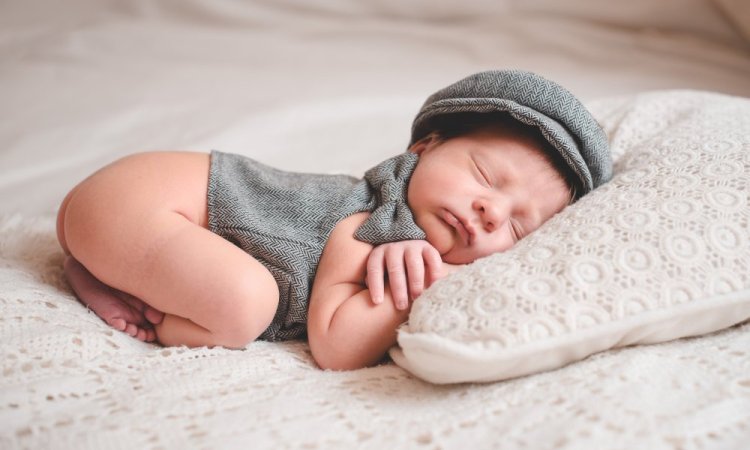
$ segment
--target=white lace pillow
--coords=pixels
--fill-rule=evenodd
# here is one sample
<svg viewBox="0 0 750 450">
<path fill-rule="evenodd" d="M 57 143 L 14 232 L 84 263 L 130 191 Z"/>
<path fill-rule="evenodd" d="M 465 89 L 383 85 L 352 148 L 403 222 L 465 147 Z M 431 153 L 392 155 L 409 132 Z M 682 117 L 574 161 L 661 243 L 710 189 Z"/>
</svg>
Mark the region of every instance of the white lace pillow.
<svg viewBox="0 0 750 450">
<path fill-rule="evenodd" d="M 720 330 L 750 318 L 750 201 L 750 100 L 705 93 L 679 91 L 644 94 L 630 99 L 601 102 L 590 106 L 610 137 L 615 163 L 615 178 L 565 210 L 507 252 L 486 257 L 436 283 L 415 302 L 408 322 L 398 332 L 399 347 L 391 349 L 393 361 L 421 378 L 438 383 L 499 380 L 556 368 L 603 350 L 633 344 L 653 343 Z"/>
</svg>

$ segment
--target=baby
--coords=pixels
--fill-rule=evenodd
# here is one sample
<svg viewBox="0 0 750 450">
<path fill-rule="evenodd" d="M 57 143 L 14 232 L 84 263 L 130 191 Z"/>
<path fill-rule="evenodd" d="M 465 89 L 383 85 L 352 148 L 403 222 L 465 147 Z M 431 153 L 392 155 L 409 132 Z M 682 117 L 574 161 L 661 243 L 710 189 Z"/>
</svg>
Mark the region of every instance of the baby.
<svg viewBox="0 0 750 450">
<path fill-rule="evenodd" d="M 61 203 L 57 225 L 58 238 L 66 254 L 65 275 L 79 299 L 113 327 L 139 339 L 169 345 L 243 347 L 255 339 L 278 340 L 307 336 L 314 359 L 322 368 L 351 369 L 376 364 L 396 341 L 396 329 L 407 320 L 411 302 L 429 285 L 458 266 L 509 248 L 565 207 L 611 177 L 611 160 L 604 132 L 577 99 L 562 87 L 537 75 L 519 71 L 488 71 L 467 77 L 430 96 L 415 118 L 409 150 L 367 171 L 363 180 L 341 175 L 314 175 L 278 171 L 246 157 L 222 153 L 156 152 L 131 155 L 104 167 L 76 186 Z"/>
</svg>

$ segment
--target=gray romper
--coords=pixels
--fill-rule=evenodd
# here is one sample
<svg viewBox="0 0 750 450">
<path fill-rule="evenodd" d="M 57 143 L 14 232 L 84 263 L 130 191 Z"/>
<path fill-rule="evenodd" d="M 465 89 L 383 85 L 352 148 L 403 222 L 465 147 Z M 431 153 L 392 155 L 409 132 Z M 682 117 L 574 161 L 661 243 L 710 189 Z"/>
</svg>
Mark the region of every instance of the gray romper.
<svg viewBox="0 0 750 450">
<path fill-rule="evenodd" d="M 369 211 L 372 215 L 355 231 L 355 239 L 375 245 L 395 241 L 425 238 L 425 234 L 416 224 L 406 201 L 407 186 L 418 159 L 416 154 L 404 153 L 387 160 L 367 171 L 363 180 L 344 175 L 327 175 L 286 172 L 267 166 L 247 157 L 212 151 L 208 189 L 208 209 L 209 229 L 238 246 L 258 260 L 271 272 L 279 287 L 279 305 L 271 325 L 261 334 L 260 339 L 274 341 L 303 337 L 306 333 L 308 302 L 317 267 L 324 247 L 336 224 L 354 213 Z"/>
</svg>

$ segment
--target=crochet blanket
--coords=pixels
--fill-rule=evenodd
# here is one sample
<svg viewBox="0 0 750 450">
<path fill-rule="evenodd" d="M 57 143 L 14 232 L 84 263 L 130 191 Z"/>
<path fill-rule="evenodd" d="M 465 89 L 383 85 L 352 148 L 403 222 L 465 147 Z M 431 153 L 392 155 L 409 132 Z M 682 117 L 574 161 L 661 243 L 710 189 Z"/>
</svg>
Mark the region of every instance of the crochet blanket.
<svg viewBox="0 0 750 450">
<path fill-rule="evenodd" d="M 492 384 L 432 385 L 413 377 L 392 363 L 350 372 L 322 371 L 315 366 L 306 342 L 253 343 L 244 350 L 168 348 L 143 343 L 111 329 L 77 301 L 61 275 L 63 255 L 56 241 L 53 216 L 29 217 L 0 216 L 0 410 L 0 448 L 342 448 L 485 448 L 495 446 L 524 449 L 679 448 L 741 448 L 747 444 L 750 428 L 750 323 L 704 337 L 608 351 L 558 370 Z"/>
</svg>

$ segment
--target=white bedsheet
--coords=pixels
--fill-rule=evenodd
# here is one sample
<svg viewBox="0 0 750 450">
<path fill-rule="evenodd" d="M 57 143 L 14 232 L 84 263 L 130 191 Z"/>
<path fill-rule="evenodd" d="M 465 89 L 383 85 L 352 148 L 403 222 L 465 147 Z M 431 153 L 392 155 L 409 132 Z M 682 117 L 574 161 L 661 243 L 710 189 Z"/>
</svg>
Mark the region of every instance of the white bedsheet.
<svg viewBox="0 0 750 450">
<path fill-rule="evenodd" d="M 559 81 L 585 100 L 657 89 L 692 88 L 750 97 L 750 53 L 746 2 L 727 0 L 688 0 L 613 2 L 532 0 L 522 1 L 270 0 L 238 1 L 76 0 L 53 2 L 39 1 L 0 3 L 0 365 L 0 448 L 204 447 L 431 448 L 488 447 L 531 448 L 742 448 L 750 439 L 747 399 L 750 395 L 750 329 L 747 325 L 703 338 L 607 352 L 554 372 L 488 385 L 433 386 L 413 378 L 392 364 L 344 374 L 316 370 L 305 343 L 253 343 L 246 351 L 158 349 L 113 332 L 76 302 L 61 277 L 62 255 L 54 236 L 54 213 L 67 190 L 100 166 L 135 151 L 158 149 L 220 150 L 245 154 L 288 170 L 358 173 L 406 147 L 412 118 L 427 94 L 476 70 L 523 67 Z"/>
</svg>

